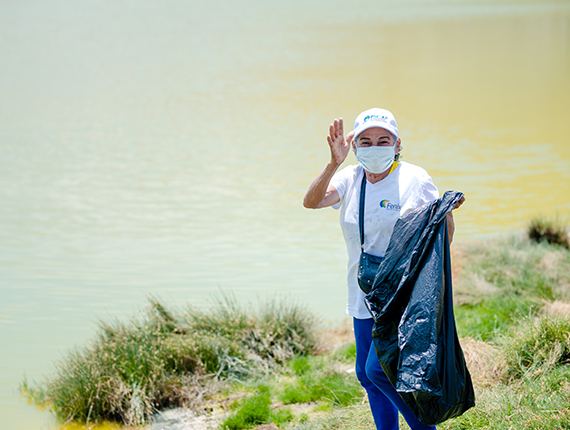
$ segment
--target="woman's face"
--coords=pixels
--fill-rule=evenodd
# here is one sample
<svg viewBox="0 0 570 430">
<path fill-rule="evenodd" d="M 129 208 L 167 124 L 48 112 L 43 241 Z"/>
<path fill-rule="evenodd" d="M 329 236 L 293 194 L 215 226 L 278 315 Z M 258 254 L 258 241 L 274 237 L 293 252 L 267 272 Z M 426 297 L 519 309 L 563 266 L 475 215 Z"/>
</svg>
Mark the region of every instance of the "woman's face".
<svg viewBox="0 0 570 430">
<path fill-rule="evenodd" d="M 357 138 L 356 143 L 353 140 L 353 148 L 356 153 L 356 147 L 384 146 L 394 146 L 395 154 L 399 153 L 400 139 L 395 139 L 393 135 L 387 130 L 379 127 L 373 127 L 363 131 Z"/>
</svg>

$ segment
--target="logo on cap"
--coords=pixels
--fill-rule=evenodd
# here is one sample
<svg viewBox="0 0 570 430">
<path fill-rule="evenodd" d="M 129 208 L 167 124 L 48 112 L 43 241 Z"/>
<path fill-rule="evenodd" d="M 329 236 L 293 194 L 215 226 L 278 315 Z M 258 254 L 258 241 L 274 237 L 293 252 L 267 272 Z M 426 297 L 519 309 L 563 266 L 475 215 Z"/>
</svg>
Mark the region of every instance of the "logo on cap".
<svg viewBox="0 0 570 430">
<path fill-rule="evenodd" d="M 385 122 L 388 120 L 388 117 L 383 115 L 382 116 L 376 115 L 367 115 L 363 120 L 363 124 L 370 120 L 380 121 Z"/>
</svg>

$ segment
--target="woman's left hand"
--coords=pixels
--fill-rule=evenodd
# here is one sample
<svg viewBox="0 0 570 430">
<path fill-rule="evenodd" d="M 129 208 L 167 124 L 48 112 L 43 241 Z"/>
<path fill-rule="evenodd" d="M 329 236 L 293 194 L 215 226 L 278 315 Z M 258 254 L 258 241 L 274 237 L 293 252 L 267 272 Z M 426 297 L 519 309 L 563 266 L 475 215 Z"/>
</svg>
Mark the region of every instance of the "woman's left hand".
<svg viewBox="0 0 570 430">
<path fill-rule="evenodd" d="M 465 197 L 463 195 L 460 200 L 458 202 L 453 209 L 454 209 L 454 210 L 459 208 L 465 201 Z"/>
<path fill-rule="evenodd" d="M 455 229 L 455 225 L 452 212 L 448 212 L 446 216 L 447 216 L 447 223 L 448 231 L 449 243 L 451 244 L 453 237 Z M 458 202 L 453 209 L 454 210 L 459 208 L 465 201 L 465 197 L 463 196 Z"/>
</svg>

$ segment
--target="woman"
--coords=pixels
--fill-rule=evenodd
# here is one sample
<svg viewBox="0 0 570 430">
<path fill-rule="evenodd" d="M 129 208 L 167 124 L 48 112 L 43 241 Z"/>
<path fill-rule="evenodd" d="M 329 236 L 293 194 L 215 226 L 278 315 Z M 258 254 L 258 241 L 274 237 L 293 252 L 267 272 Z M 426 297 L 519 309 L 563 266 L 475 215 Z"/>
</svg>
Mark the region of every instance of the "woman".
<svg viewBox="0 0 570 430">
<path fill-rule="evenodd" d="M 439 193 L 426 171 L 420 167 L 398 160 L 401 147 L 396 120 L 390 111 L 375 108 L 362 112 L 356 119 L 354 129 L 345 140 L 342 117 L 331 124 L 327 138 L 331 155 L 330 161 L 309 187 L 303 203 L 306 208 L 322 208 L 331 206 L 340 210 L 340 221 L 348 253 L 348 273 L 347 277 L 348 293 L 347 313 L 352 316 L 357 349 L 356 372 L 358 379 L 366 390 L 377 429 L 398 430 L 398 411 L 402 414 L 412 430 L 436 429 L 420 422 L 412 413 L 391 384 L 382 370 L 372 343 L 372 332 L 373 320 L 364 303 L 364 294 L 358 286 L 357 271 L 361 248 L 359 229 L 359 206 L 361 186 L 364 174 L 366 178 L 363 251 L 382 257 L 387 249 L 394 225 L 399 217 L 409 211 L 439 198 Z M 337 173 L 338 168 L 345 160 L 352 146 L 359 164 L 349 166 Z M 453 219 L 450 212 L 447 217 L 450 241 L 454 231 Z"/>
</svg>

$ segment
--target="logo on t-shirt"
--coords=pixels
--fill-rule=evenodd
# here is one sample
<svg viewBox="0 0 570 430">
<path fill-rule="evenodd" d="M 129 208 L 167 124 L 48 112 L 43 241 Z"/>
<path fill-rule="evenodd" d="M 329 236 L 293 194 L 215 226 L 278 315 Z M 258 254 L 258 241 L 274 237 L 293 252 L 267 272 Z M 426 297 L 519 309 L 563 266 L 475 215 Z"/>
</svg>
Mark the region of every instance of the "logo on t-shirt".
<svg viewBox="0 0 570 430">
<path fill-rule="evenodd" d="M 398 212 L 401 208 L 401 206 L 397 204 L 393 204 L 388 201 L 390 200 L 382 200 L 380 203 L 380 207 L 384 208 L 388 210 L 398 210 Z"/>
</svg>

